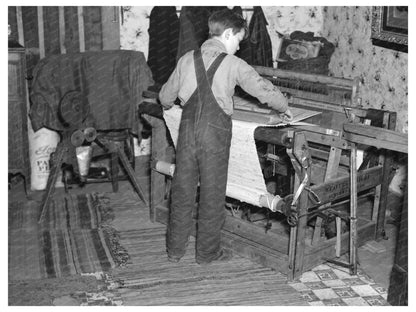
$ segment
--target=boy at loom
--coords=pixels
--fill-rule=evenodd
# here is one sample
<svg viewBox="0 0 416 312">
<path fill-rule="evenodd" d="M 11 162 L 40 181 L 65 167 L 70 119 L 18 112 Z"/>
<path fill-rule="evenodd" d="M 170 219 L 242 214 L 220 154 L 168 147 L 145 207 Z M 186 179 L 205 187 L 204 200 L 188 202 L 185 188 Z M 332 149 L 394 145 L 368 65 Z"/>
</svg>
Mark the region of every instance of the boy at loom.
<svg viewBox="0 0 416 312">
<path fill-rule="evenodd" d="M 203 43 L 200 49 L 188 52 L 179 59 L 175 69 L 159 93 L 159 99 L 165 110 L 171 107 L 178 96 L 183 108 L 176 151 L 176 167 L 172 183 L 172 192 L 169 221 L 167 233 L 167 251 L 169 261 L 178 262 L 185 254 L 192 227 L 192 212 L 197 196 L 198 181 L 200 187 L 196 242 L 196 263 L 204 265 L 216 260 L 225 261 L 232 257 L 230 251 L 221 248 L 221 230 L 225 220 L 225 204 L 228 164 L 232 131 L 233 96 L 235 86 L 239 85 L 242 89 L 281 114 L 282 119 L 290 121 L 293 117 L 286 98 L 271 82 L 263 78 L 249 65 L 243 60 L 234 56 L 246 34 L 247 24 L 244 18 L 228 9 L 224 9 L 213 13 L 208 19 L 210 38 Z"/>
</svg>

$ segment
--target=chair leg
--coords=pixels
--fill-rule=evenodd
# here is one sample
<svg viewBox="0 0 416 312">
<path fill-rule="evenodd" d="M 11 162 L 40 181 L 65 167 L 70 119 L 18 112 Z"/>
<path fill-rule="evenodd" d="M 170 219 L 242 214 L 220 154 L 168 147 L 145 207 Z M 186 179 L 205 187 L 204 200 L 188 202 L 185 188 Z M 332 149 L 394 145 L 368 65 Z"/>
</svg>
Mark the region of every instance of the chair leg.
<svg viewBox="0 0 416 312">
<path fill-rule="evenodd" d="M 67 152 L 68 149 L 63 146 L 63 143 L 59 143 L 54 153 L 52 161 L 49 175 L 47 183 L 46 190 L 43 197 L 41 205 L 41 213 L 39 218 L 38 223 L 42 222 L 46 214 L 50 201 L 55 189 L 55 184 L 57 179 L 58 173 L 61 168 L 63 161 L 64 156 Z"/>
<path fill-rule="evenodd" d="M 118 179 L 119 167 L 118 163 L 119 159 L 117 152 L 112 152 L 111 155 L 111 165 L 110 163 L 111 171 L 111 179 L 113 192 L 118 192 Z"/>
<path fill-rule="evenodd" d="M 135 179 L 134 171 L 123 150 L 122 149 L 121 151 L 119 147 L 116 147 L 118 155 L 124 168 L 125 169 L 132 184 L 138 194 L 138 195 L 147 207 L 149 207 L 149 204 L 145 197 L 144 193 L 138 182 L 136 178 Z"/>
</svg>

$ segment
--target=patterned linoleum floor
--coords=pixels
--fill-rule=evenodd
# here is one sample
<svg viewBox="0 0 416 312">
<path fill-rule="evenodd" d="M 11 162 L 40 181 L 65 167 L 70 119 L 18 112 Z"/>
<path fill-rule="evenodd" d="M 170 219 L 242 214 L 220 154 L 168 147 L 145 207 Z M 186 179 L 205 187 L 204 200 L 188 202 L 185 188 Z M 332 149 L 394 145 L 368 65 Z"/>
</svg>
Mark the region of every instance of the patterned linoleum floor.
<svg viewBox="0 0 416 312">
<path fill-rule="evenodd" d="M 312 306 L 388 306 L 387 297 L 387 290 L 383 287 L 375 283 L 375 281 L 361 270 L 359 269 L 357 275 L 354 276 L 349 274 L 347 269 L 328 263 L 317 266 L 312 270 L 304 273 L 298 281 L 290 282 L 289 285 L 299 292 L 306 301 Z"/>
</svg>

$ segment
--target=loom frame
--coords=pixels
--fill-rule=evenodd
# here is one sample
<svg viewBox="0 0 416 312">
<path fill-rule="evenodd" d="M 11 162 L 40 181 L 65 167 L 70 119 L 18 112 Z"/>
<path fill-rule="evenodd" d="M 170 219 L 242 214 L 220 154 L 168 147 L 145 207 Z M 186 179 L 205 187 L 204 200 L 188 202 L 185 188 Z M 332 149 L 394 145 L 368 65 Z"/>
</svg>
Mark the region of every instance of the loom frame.
<svg viewBox="0 0 416 312">
<path fill-rule="evenodd" d="M 327 168 L 315 168 L 312 164 L 308 171 L 321 173 L 315 175 L 312 188 L 321 198 L 323 204 L 333 201 L 332 189 L 343 188 L 340 197 L 348 198 L 351 194 L 344 184 L 349 182 L 349 176 L 337 176 L 339 165 L 349 165 L 349 157 L 341 154 L 343 150 L 347 151 L 351 149 L 352 140 L 346 140 L 343 125 L 347 123 L 362 123 L 369 120 L 386 129 L 394 130 L 396 121 L 396 112 L 359 108 L 359 79 L 330 78 L 298 73 L 292 76 L 292 72 L 255 67 L 262 76 L 275 76 L 280 74 L 284 77 L 293 77 L 316 80 L 343 90 L 350 90 L 351 96 L 342 103 L 335 103 L 329 98 L 321 95 L 309 97 L 305 92 L 298 93 L 291 89 L 290 105 L 297 107 L 319 109 L 323 111 L 321 115 L 312 117 L 307 121 L 317 125 L 313 127 L 307 126 L 293 127 L 294 136 L 304 136 L 307 142 L 313 142 L 328 146 L 331 152 L 327 156 Z M 236 253 L 286 274 L 289 280 L 296 280 L 305 272 L 328 260 L 347 253 L 350 247 L 350 233 L 346 232 L 330 239 L 319 239 L 309 242 L 305 239 L 308 218 L 303 214 L 311 208 L 311 203 L 305 191 L 301 196 L 298 206 L 299 222 L 295 233 L 287 237 L 268 231 L 256 225 L 232 216 L 227 215 L 222 232 L 223 245 Z M 385 236 L 384 228 L 387 200 L 388 187 L 392 177 L 392 156 L 390 151 L 383 149 L 377 149 L 378 159 L 376 164 L 359 172 L 358 191 L 373 190 L 372 217 L 368 220 L 357 220 L 357 248 L 370 240 L 379 240 Z M 169 213 L 169 178 L 155 170 L 151 170 L 151 179 L 150 221 L 167 224 Z M 152 143 L 151 158 L 153 162 L 160 161 L 174 163 L 175 154 L 174 149 L 167 136 L 168 132 L 164 120 L 148 115 L 143 115 L 152 127 Z M 275 145 L 274 133 L 281 130 L 274 128 L 262 128 L 255 132 L 255 139 Z M 308 152 L 313 156 L 322 153 L 308 147 Z M 295 256 L 290 259 L 290 249 L 295 250 Z M 356 142 L 364 145 L 366 142 Z"/>
</svg>

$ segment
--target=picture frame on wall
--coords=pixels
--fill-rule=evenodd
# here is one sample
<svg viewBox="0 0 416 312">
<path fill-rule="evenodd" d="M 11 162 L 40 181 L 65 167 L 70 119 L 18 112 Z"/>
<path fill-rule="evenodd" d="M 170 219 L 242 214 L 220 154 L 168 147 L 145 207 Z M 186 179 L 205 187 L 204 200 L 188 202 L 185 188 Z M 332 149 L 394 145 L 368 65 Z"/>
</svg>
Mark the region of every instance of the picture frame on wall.
<svg viewBox="0 0 416 312">
<path fill-rule="evenodd" d="M 374 6 L 372 10 L 371 37 L 373 44 L 379 46 L 403 52 L 408 52 L 408 6 Z"/>
</svg>

